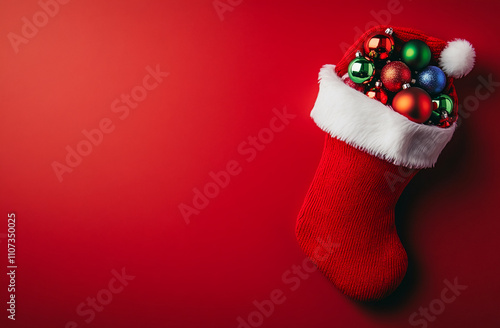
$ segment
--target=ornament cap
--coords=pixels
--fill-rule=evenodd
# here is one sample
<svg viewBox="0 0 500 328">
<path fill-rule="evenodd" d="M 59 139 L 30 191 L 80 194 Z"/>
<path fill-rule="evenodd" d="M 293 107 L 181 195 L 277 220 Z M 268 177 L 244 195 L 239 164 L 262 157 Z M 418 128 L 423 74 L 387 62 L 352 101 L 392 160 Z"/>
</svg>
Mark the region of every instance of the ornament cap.
<svg viewBox="0 0 500 328">
<path fill-rule="evenodd" d="M 375 87 L 377 88 L 381 88 L 382 86 L 382 82 L 379 80 L 375 82 Z"/>
<path fill-rule="evenodd" d="M 394 28 L 390 27 L 386 29 L 385 32 L 386 34 L 391 35 L 393 34 L 393 29 Z"/>
<path fill-rule="evenodd" d="M 363 55 L 362 52 L 358 50 L 357 52 L 356 50 L 355 56 L 356 58 L 360 58 L 364 56 Z"/>
<path fill-rule="evenodd" d="M 411 87 L 411 84 L 410 83 L 406 83 L 402 85 L 402 89 L 405 90 Z"/>
</svg>

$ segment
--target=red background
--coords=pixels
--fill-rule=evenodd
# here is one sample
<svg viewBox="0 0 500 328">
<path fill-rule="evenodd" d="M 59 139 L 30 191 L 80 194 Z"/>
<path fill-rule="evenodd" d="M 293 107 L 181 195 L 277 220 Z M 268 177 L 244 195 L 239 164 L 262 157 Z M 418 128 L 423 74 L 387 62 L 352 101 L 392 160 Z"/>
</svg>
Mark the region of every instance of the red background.
<svg viewBox="0 0 500 328">
<path fill-rule="evenodd" d="M 498 257 L 499 139 L 499 91 L 493 91 L 462 123 L 434 169 L 419 172 L 404 192 L 396 210 L 397 227 L 410 257 L 410 268 L 402 285 L 389 299 L 375 304 L 359 304 L 344 297 L 318 272 L 312 272 L 295 292 L 282 279 L 282 274 L 305 259 L 294 238 L 294 222 L 322 152 L 323 134 L 308 117 L 317 93 L 317 72 L 324 63 L 335 63 L 342 57 L 340 43 L 352 44 L 359 30 L 376 21 L 374 14 L 388 9 L 388 1 L 344 1 L 341 5 L 328 1 L 243 1 L 219 17 L 211 1 L 70 1 L 16 54 L 7 37 L 9 32 L 21 33 L 23 15 L 30 19 L 40 8 L 37 1 L 3 1 L 0 7 L 1 50 L 0 119 L 0 244 L 2 263 L 6 260 L 7 213 L 17 213 L 17 321 L 7 321 L 5 263 L 0 271 L 1 327 L 63 327 L 71 320 L 84 327 L 238 327 L 237 317 L 247 318 L 256 309 L 252 302 L 266 300 L 274 289 L 282 290 L 286 298 L 263 323 L 261 327 L 406 327 L 411 314 L 440 296 L 446 279 L 469 287 L 431 323 L 432 327 L 492 327 L 500 325 L 498 306 L 500 262 Z M 497 14 L 500 9 L 499 1 L 400 1 L 399 13 L 381 16 L 383 23 L 416 28 L 448 41 L 459 36 L 472 42 L 477 52 L 477 66 L 467 78 L 455 82 L 459 98 L 473 96 L 480 76 L 500 81 Z M 241 172 L 187 224 L 178 209 L 179 203 L 192 204 L 194 188 L 203 188 L 211 179 L 208 172 L 222 170 L 231 159 L 241 164 Z M 93 129 L 107 116 L 116 126 L 71 173 L 65 173 L 60 183 L 50 165 L 55 161 L 64 163 L 68 145 L 74 148 L 84 138 L 81 131 Z M 143 82 L 147 65 L 171 73 L 122 121 L 110 108 L 112 101 Z M 88 324 L 75 312 L 78 305 L 108 286 L 113 271 L 123 268 L 135 278 Z M 297 117 L 248 163 L 237 147 L 269 125 L 273 108 L 285 108 Z"/>
</svg>

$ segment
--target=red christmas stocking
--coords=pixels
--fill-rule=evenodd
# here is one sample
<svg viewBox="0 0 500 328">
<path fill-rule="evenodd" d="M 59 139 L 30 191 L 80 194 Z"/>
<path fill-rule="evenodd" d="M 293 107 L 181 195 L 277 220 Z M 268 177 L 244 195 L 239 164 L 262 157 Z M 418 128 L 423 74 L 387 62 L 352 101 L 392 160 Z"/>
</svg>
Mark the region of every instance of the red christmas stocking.
<svg viewBox="0 0 500 328">
<path fill-rule="evenodd" d="M 311 116 L 315 122 L 326 134 L 322 157 L 298 217 L 296 228 L 296 236 L 301 247 L 330 281 L 346 295 L 358 300 L 377 300 L 389 295 L 402 281 L 407 269 L 407 256 L 397 234 L 394 221 L 394 209 L 402 191 L 419 169 L 433 167 L 442 150 L 452 137 L 456 123 L 447 128 L 415 123 L 379 102 L 344 84 L 341 78 L 347 71 L 347 66 L 361 47 L 366 37 L 374 32 L 383 32 L 387 26 L 380 26 L 367 31 L 348 51 L 337 66 L 325 65 L 319 73 L 320 89 Z M 394 28 L 394 37 L 401 44 L 411 39 L 420 39 L 429 45 L 432 55 L 431 65 L 440 65 L 448 76 L 447 86 L 444 92 L 452 97 L 456 104 L 457 100 L 452 78 L 464 75 L 464 68 L 451 65 L 447 68 L 442 61 L 449 52 L 442 50 L 451 44 L 410 29 Z M 333 246 L 325 250 L 325 245 Z"/>
</svg>

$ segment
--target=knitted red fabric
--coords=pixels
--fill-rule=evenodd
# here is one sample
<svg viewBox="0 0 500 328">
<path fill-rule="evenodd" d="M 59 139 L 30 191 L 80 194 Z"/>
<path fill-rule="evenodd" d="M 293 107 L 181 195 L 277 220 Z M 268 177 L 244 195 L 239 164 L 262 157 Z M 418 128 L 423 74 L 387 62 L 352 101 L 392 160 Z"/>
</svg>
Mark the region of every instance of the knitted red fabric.
<svg viewBox="0 0 500 328">
<path fill-rule="evenodd" d="M 392 292 L 402 281 L 407 269 L 407 255 L 397 235 L 394 220 L 394 211 L 395 205 L 402 191 L 417 171 L 396 166 L 388 162 L 372 156 L 326 134 L 322 157 L 298 217 L 296 233 L 300 246 L 309 257 L 314 260 L 318 267 L 343 293 L 357 300 L 373 300 L 383 298 Z M 336 245 L 324 254 L 328 254 L 327 258 L 318 259 L 315 250 L 322 246 L 324 240 Z"/>
<path fill-rule="evenodd" d="M 324 274 L 341 291 L 352 298 L 365 301 L 382 299 L 395 290 L 404 277 L 407 267 L 407 256 L 397 234 L 394 219 L 394 209 L 401 193 L 407 184 L 418 171 L 395 165 L 383 159 L 385 154 L 372 155 L 335 138 L 327 132 L 322 157 L 298 217 L 296 228 L 296 236 L 301 247 Z M 427 36 L 420 32 L 405 28 L 394 28 L 394 36 L 398 45 L 394 51 L 400 52 L 401 44 L 411 39 L 419 39 L 427 43 L 431 49 L 432 55 L 431 65 L 436 65 L 441 51 L 447 45 L 444 41 Z M 355 52 L 361 48 L 366 37 L 374 32 L 382 32 L 389 26 L 380 26 L 367 31 L 347 52 L 335 68 L 335 72 L 340 76 L 346 73 L 349 62 L 355 57 Z M 449 78 L 445 92 L 457 102 L 453 79 Z M 318 250 L 325 245 L 325 241 L 335 246 L 319 257 Z"/>
</svg>

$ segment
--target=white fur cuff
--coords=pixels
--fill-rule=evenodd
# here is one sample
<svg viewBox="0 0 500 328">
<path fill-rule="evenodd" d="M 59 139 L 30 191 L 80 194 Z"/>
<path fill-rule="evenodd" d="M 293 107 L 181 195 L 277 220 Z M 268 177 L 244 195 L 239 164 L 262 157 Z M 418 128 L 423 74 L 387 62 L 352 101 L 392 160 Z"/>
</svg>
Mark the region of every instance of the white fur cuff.
<svg viewBox="0 0 500 328">
<path fill-rule="evenodd" d="M 442 128 L 435 126 L 414 123 L 376 100 L 371 99 L 360 92 L 346 85 L 336 73 L 334 65 L 324 65 L 319 74 L 320 87 L 317 99 L 311 112 L 311 116 L 315 122 L 322 130 L 356 148 L 397 165 L 401 165 L 410 168 L 426 168 L 433 167 L 442 150 L 451 138 L 456 127 L 455 123 L 448 128 Z"/>
</svg>

